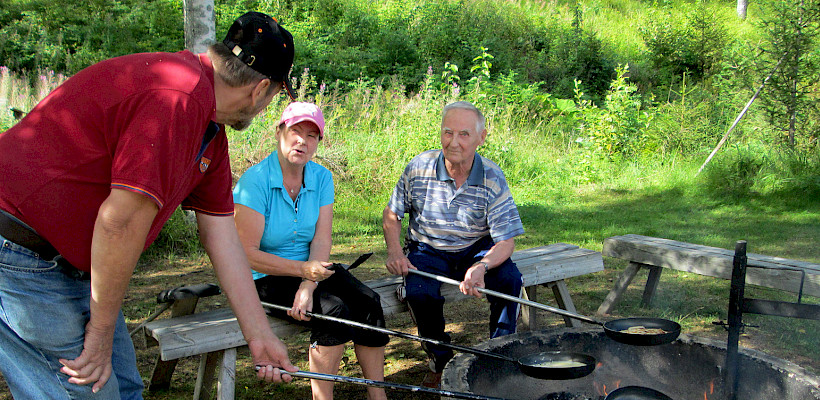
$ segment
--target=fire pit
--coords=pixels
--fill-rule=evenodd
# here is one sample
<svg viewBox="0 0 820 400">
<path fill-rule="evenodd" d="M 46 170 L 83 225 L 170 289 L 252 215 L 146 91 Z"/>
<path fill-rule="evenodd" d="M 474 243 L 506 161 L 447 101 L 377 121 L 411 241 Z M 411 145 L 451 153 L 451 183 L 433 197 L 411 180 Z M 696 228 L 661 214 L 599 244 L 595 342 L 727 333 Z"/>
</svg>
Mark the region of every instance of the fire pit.
<svg viewBox="0 0 820 400">
<path fill-rule="evenodd" d="M 547 380 L 531 378 L 521 373 L 514 364 L 495 359 L 460 353 L 445 367 L 442 383 L 444 389 L 506 398 L 544 400 L 601 400 L 612 391 L 623 386 L 641 386 L 657 390 L 676 400 L 710 400 L 725 399 L 723 371 L 726 358 L 726 345 L 716 341 L 683 335 L 674 343 L 658 346 L 632 346 L 616 342 L 608 338 L 600 328 L 566 328 L 546 331 L 520 333 L 490 340 L 476 347 L 485 350 L 516 357 L 537 352 L 557 350 L 590 354 L 599 361 L 596 370 L 586 377 L 568 380 Z M 747 400 L 802 399 L 820 400 L 820 380 L 795 364 L 752 350 L 742 350 L 740 354 L 738 398 Z"/>
</svg>

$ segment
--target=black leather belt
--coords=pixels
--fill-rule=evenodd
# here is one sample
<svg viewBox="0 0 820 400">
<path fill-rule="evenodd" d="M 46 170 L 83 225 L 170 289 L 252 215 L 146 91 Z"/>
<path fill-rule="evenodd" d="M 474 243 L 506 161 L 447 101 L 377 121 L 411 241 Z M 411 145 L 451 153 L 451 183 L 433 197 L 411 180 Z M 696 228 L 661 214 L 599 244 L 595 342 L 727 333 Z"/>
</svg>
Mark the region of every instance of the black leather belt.
<svg viewBox="0 0 820 400">
<path fill-rule="evenodd" d="M 38 254 L 39 257 L 44 260 L 56 260 L 61 267 L 63 272 L 73 278 L 84 280 L 90 279 L 90 273 L 79 270 L 61 257 L 58 251 L 47 241 L 41 237 L 33 230 L 4 211 L 0 209 L 0 236 L 16 244 L 26 248 Z"/>
<path fill-rule="evenodd" d="M 43 260 L 52 260 L 60 254 L 51 244 L 42 238 L 34 231 L 30 228 L 20 223 L 17 219 L 10 216 L 4 211 L 0 210 L 0 235 L 6 239 L 30 250 L 38 254 Z"/>
</svg>

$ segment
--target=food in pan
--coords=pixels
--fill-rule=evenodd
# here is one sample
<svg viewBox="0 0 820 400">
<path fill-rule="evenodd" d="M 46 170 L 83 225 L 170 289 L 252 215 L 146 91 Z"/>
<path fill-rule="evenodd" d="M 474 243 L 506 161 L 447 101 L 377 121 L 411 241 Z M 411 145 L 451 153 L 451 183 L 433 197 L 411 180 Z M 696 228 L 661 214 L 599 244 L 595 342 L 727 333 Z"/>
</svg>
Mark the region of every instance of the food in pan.
<svg viewBox="0 0 820 400">
<path fill-rule="evenodd" d="M 669 332 L 659 328 L 647 328 L 644 326 L 632 326 L 627 329 L 619 332 L 629 334 L 652 335 L 665 334 Z"/>
<path fill-rule="evenodd" d="M 557 360 L 555 361 L 547 361 L 538 363 L 534 365 L 535 367 L 546 368 L 570 368 L 583 367 L 587 365 L 579 361 L 567 360 Z"/>
</svg>

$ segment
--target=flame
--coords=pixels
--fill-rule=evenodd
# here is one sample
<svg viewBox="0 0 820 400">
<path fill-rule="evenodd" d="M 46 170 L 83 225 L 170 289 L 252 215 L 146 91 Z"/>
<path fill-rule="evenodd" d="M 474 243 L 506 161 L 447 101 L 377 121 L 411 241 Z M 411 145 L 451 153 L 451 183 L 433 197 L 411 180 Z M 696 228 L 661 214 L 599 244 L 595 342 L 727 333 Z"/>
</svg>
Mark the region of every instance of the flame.
<svg viewBox="0 0 820 400">
<path fill-rule="evenodd" d="M 593 385 L 596 391 L 599 395 L 606 396 L 610 393 L 607 389 L 607 385 L 605 384 L 600 384 L 596 382 L 593 381 Z M 621 380 L 618 380 L 609 386 L 612 390 L 617 389 L 620 387 Z M 614 388 L 611 387 L 614 386 Z"/>
<path fill-rule="evenodd" d="M 598 395 L 605 396 L 607 395 L 606 389 L 606 385 L 604 383 L 603 387 L 598 383 L 593 381 L 593 384 L 594 388 Z"/>
<path fill-rule="evenodd" d="M 708 395 L 714 394 L 714 387 L 715 379 L 712 379 L 709 383 L 709 387 L 708 391 L 704 391 L 704 395 L 703 396 L 704 400 L 709 400 L 708 397 Z"/>
</svg>

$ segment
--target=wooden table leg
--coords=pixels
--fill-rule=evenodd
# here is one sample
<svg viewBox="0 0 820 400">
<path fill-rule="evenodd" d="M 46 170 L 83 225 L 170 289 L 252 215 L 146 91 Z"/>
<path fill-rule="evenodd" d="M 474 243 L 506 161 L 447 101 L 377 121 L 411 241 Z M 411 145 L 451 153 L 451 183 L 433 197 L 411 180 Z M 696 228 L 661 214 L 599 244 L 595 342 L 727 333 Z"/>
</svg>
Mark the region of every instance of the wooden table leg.
<svg viewBox="0 0 820 400">
<path fill-rule="evenodd" d="M 193 399 L 198 400 L 202 399 L 209 400 L 213 398 L 213 386 L 215 373 L 217 365 L 220 365 L 221 361 L 224 358 L 223 353 L 228 350 L 207 353 L 200 356 L 200 362 L 198 370 Z"/>
<path fill-rule="evenodd" d="M 521 317 L 523 325 L 527 327 L 530 332 L 536 330 L 537 324 L 537 314 L 535 308 L 524 305 L 522 305 L 521 310 Z M 537 285 L 533 286 L 527 287 L 522 291 L 522 295 L 525 300 L 537 302 Z"/>
<path fill-rule="evenodd" d="M 643 294 L 641 306 L 645 307 L 650 307 L 659 282 L 660 277 L 662 272 L 662 267 L 656 266 L 645 266 L 649 268 L 648 277 Z"/>
<path fill-rule="evenodd" d="M 547 285 L 552 288 L 558 306 L 563 309 L 577 314 L 576 309 L 570 295 L 570 293 L 564 280 L 559 280 L 557 281 L 548 283 Z M 563 316 L 566 327 L 576 327 L 581 326 L 581 322 L 575 319 L 569 317 Z"/>
<path fill-rule="evenodd" d="M 608 294 L 605 299 L 599 307 L 596 313 L 598 315 L 605 315 L 609 314 L 620 299 L 622 295 L 635 276 L 643 264 L 633 262 L 629 262 L 628 266 L 627 266 L 613 288 Z"/>
<path fill-rule="evenodd" d="M 235 396 L 235 381 L 236 369 L 237 349 L 235 348 L 225 349 L 219 371 L 219 375 L 217 387 L 217 400 L 233 400 Z"/>
</svg>

